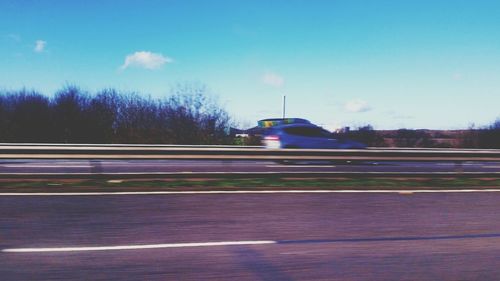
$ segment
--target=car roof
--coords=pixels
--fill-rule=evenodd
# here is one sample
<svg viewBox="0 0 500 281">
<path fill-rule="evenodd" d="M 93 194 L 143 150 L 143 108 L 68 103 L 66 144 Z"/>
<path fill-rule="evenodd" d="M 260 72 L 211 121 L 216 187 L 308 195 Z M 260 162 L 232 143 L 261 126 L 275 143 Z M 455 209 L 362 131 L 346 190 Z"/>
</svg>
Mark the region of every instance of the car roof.
<svg viewBox="0 0 500 281">
<path fill-rule="evenodd" d="M 318 128 L 322 128 L 318 126 L 313 124 L 301 123 L 297 123 L 295 124 L 291 124 L 279 125 L 268 128 L 271 129 L 283 129 L 287 128 L 302 127 Z"/>
<path fill-rule="evenodd" d="M 258 121 L 258 127 L 266 128 L 284 125 L 289 124 L 311 124 L 311 122 L 305 119 L 299 118 L 269 118 L 267 119 L 263 119 Z"/>
</svg>

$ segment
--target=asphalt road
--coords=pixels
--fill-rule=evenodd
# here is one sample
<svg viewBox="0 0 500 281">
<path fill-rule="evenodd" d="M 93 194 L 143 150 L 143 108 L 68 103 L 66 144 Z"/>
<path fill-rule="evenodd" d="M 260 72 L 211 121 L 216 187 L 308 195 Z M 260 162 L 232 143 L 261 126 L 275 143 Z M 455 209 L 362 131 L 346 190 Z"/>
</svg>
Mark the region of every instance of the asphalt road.
<svg viewBox="0 0 500 281">
<path fill-rule="evenodd" d="M 500 192 L 438 193 L 391 193 L 215 194 L 71 196 L 0 196 L 0 275 L 2 280 L 371 280 L 497 280 L 500 275 Z M 145 245 L 150 247 L 128 249 L 106 248 L 118 246 L 127 247 Z M 225 242 L 229 245 L 192 243 Z M 43 248 L 50 252 L 35 252 Z"/>
<path fill-rule="evenodd" d="M 339 162 L 335 163 L 315 162 L 297 162 L 284 164 L 268 161 L 205 161 L 183 160 L 94 160 L 90 161 L 84 160 L 0 160 L 0 174 L 22 173 L 22 174 L 55 173 L 69 174 L 74 173 L 147 173 L 226 172 L 292 172 L 396 172 L 415 173 L 422 172 L 454 172 L 458 170 L 466 172 L 477 172 L 500 173 L 500 162 L 469 162 L 458 164 L 451 162 L 396 162 L 392 161 L 382 162 L 363 162 L 353 163 Z"/>
</svg>

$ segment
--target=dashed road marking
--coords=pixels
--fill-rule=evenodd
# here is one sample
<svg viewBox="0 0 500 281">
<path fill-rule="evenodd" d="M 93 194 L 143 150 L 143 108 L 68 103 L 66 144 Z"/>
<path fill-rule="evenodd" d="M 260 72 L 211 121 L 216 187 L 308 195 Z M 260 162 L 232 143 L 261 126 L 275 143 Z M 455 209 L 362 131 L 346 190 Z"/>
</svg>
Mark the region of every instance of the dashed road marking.
<svg viewBox="0 0 500 281">
<path fill-rule="evenodd" d="M 13 253 L 29 253 L 52 252 L 68 252 L 91 251 L 100 251 L 123 250 L 153 249 L 172 248 L 202 247 L 225 246 L 250 245 L 276 244 L 278 241 L 266 240 L 262 240 L 260 241 L 234 241 L 216 242 L 194 243 L 178 243 L 158 244 L 136 245 L 103 246 L 85 247 L 65 247 L 43 248 L 11 248 L 3 249 L 2 252 Z"/>
</svg>

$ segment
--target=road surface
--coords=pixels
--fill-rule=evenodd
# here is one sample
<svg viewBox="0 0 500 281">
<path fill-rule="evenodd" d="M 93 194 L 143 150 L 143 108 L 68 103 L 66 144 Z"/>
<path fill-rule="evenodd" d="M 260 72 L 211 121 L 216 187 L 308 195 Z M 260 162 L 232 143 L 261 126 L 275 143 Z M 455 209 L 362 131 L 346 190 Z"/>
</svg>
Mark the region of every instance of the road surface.
<svg viewBox="0 0 500 281">
<path fill-rule="evenodd" d="M 459 171 L 472 172 L 500 173 L 500 162 L 468 162 L 461 164 L 450 162 L 396 162 L 392 161 L 380 162 L 361 162 L 348 164 L 344 162 L 331 163 L 319 162 L 299 162 L 283 164 L 269 161 L 206 161 L 184 160 L 66 160 L 0 160 L 0 175 L 5 174 L 19 173 L 32 175 L 39 173 L 60 173 L 64 174 L 81 173 L 153 173 L 222 172 L 226 173 L 233 172 L 243 173 L 276 172 L 304 173 L 311 172 L 398 172 L 413 173 L 454 172 Z"/>
<path fill-rule="evenodd" d="M 0 196 L 0 275 L 2 280 L 371 280 L 497 280 L 500 275 L 500 192 L 422 193 L 396 193 L 299 193 L 143 195 L 69 196 Z"/>
</svg>

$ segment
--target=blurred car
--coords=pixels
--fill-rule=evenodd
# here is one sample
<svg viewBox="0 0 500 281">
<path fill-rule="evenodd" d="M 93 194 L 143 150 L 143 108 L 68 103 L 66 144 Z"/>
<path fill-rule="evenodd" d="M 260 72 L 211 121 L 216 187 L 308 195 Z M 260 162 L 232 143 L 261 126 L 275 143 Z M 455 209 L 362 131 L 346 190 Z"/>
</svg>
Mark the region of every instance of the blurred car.
<svg viewBox="0 0 500 281">
<path fill-rule="evenodd" d="M 296 123 L 294 124 L 277 125 L 267 128 L 263 135 L 263 143 L 266 148 L 285 148 L 308 149 L 361 149 L 366 148 L 366 145 L 355 141 L 344 139 L 336 138 L 335 135 L 320 127 L 310 123 Z"/>
</svg>

